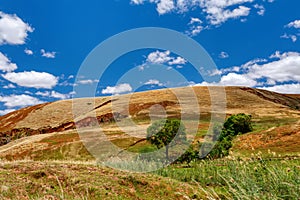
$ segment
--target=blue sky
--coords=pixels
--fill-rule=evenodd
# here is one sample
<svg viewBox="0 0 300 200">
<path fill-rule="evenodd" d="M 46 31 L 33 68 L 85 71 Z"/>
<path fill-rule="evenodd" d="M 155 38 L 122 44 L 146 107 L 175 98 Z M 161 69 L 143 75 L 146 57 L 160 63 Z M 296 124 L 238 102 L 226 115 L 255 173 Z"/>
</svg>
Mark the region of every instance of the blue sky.
<svg viewBox="0 0 300 200">
<path fill-rule="evenodd" d="M 9 0 L 1 0 L 0 8 L 0 115 L 27 106 L 39 103 L 69 98 L 75 95 L 73 91 L 73 86 L 98 84 L 97 96 L 111 95 L 151 89 L 192 85 L 230 85 L 256 87 L 284 93 L 300 93 L 300 17 L 299 12 L 300 2 L 296 0 L 285 1 L 281 0 L 166 0 L 94 0 L 77 2 L 68 0 L 36 1 Z M 138 50 L 121 56 L 110 65 L 102 77 L 98 79 L 92 79 L 88 77 L 76 77 L 79 69 L 86 56 L 100 43 L 117 34 L 124 31 L 142 27 L 161 27 L 177 31 L 192 38 L 202 45 L 215 62 L 218 69 L 208 72 L 211 76 L 220 75 L 220 80 L 216 82 L 205 82 L 197 73 L 186 59 L 165 49 L 148 49 Z M 177 73 L 184 74 L 184 79 L 171 79 Z M 134 71 L 135 80 L 123 76 L 128 73 Z M 154 65 L 160 66 L 157 70 L 151 71 Z M 134 81 L 141 85 L 134 86 Z M 138 74 L 147 74 L 148 76 Z"/>
</svg>

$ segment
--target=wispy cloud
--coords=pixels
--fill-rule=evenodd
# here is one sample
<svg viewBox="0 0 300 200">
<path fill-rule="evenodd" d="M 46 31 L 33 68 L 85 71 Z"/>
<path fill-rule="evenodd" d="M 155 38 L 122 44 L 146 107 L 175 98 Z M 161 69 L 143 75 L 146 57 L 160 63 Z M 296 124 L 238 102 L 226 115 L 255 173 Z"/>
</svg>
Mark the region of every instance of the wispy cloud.
<svg viewBox="0 0 300 200">
<path fill-rule="evenodd" d="M 297 20 L 293 21 L 284 26 L 286 28 L 288 28 L 290 33 L 288 34 L 289 33 L 285 33 L 280 37 L 286 39 L 290 39 L 294 42 L 296 42 L 298 38 L 299 35 L 300 37 L 300 30 L 299 32 L 300 26 L 300 20 Z"/>
<path fill-rule="evenodd" d="M 59 99 L 66 99 L 70 98 L 71 94 L 64 94 L 54 91 L 45 91 L 43 92 L 39 91 L 35 93 L 35 95 L 45 97 L 47 97 Z"/>
<path fill-rule="evenodd" d="M 51 58 L 55 58 L 56 56 L 56 52 L 48 52 L 43 49 L 41 49 L 41 51 L 42 57 Z"/>
<path fill-rule="evenodd" d="M 266 10 L 264 6 L 263 5 L 255 4 L 254 7 L 255 8 L 257 9 L 257 14 L 261 16 L 263 16 L 264 15 Z"/>
<path fill-rule="evenodd" d="M 0 70 L 4 72 L 11 72 L 17 69 L 18 68 L 16 64 L 11 62 L 11 60 L 5 56 L 5 55 L 0 52 Z"/>
<path fill-rule="evenodd" d="M 203 21 L 198 18 L 192 17 L 188 25 L 189 26 L 189 30 L 185 32 L 190 36 L 195 36 L 199 34 L 201 32 L 203 32 L 201 31 L 205 29 L 208 28 L 203 26 Z"/>
<path fill-rule="evenodd" d="M 85 79 L 81 80 L 80 80 L 76 83 L 80 84 L 85 85 L 97 83 L 99 82 L 99 80 Z"/>
<path fill-rule="evenodd" d="M 163 86 L 163 85 L 159 80 L 153 79 L 152 79 L 148 80 L 148 81 L 143 84 L 145 85 L 152 85 Z"/>
<path fill-rule="evenodd" d="M 297 35 L 293 35 L 291 34 L 289 35 L 285 33 L 285 34 L 280 37 L 286 39 L 290 39 L 293 41 L 291 42 L 296 42 L 298 38 L 297 39 Z"/>
<path fill-rule="evenodd" d="M 229 57 L 229 54 L 226 52 L 222 51 L 219 55 L 219 58 L 225 59 Z"/>
</svg>

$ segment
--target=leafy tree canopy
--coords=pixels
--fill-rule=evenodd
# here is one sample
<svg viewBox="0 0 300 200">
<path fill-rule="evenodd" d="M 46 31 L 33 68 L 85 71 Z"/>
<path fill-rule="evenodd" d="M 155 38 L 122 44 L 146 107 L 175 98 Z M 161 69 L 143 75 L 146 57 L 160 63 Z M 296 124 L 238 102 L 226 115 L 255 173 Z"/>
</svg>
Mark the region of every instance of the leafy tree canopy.
<svg viewBox="0 0 300 200">
<path fill-rule="evenodd" d="M 170 146 L 180 143 L 186 142 L 187 138 L 186 137 L 185 127 L 181 122 L 180 120 L 174 119 L 168 119 L 164 120 L 160 120 L 153 123 L 147 130 L 147 140 L 151 142 L 151 144 L 154 144 L 157 148 L 161 148 L 165 147 L 166 149 L 166 158 L 168 161 L 169 157 L 169 153 L 168 151 Z"/>
</svg>

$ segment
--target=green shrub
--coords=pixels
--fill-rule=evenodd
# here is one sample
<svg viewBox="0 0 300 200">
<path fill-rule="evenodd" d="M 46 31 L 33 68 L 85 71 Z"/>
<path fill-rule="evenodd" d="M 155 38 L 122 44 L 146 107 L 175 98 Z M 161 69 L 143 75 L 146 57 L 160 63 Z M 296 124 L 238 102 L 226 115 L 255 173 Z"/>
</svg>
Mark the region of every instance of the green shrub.
<svg viewBox="0 0 300 200">
<path fill-rule="evenodd" d="M 181 157 L 177 159 L 176 162 L 179 163 L 185 163 L 189 164 L 191 162 L 195 160 L 199 160 L 200 159 L 199 155 L 199 151 L 194 149 L 192 146 L 190 146 L 183 155 L 179 156 Z"/>
<path fill-rule="evenodd" d="M 228 133 L 234 136 L 241 134 L 247 133 L 252 131 L 253 130 L 251 122 L 251 115 L 243 114 L 245 113 L 239 113 L 241 114 L 233 115 L 226 120 L 223 127 Z"/>
<path fill-rule="evenodd" d="M 217 141 L 214 147 L 210 153 L 208 155 L 209 158 L 221 158 L 226 156 L 229 155 L 229 151 L 232 146 L 232 140 L 233 140 L 235 136 L 249 132 L 253 130 L 251 122 L 251 115 L 247 115 L 243 113 L 238 114 L 230 116 L 225 122 L 222 128 L 221 129 L 220 125 L 216 125 L 213 130 L 214 134 L 213 139 Z"/>
</svg>

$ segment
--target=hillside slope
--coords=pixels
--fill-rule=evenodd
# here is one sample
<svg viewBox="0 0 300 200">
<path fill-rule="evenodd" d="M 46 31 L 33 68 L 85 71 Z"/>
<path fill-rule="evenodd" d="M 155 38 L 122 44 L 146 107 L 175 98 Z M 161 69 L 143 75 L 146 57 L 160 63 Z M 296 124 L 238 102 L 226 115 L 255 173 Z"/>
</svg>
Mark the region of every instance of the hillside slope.
<svg viewBox="0 0 300 200">
<path fill-rule="evenodd" d="M 272 116 L 285 117 L 290 115 L 293 116 L 299 116 L 300 104 L 300 98 L 296 96 L 280 94 L 263 90 L 249 88 L 231 87 L 226 87 L 226 114 L 232 114 L 242 112 L 250 114 L 260 117 L 263 116 Z M 72 110 L 72 100 L 64 100 L 25 108 L 8 114 L 4 116 L 0 116 L 0 132 L 17 128 L 26 128 L 37 129 L 45 127 L 58 127 L 63 124 L 74 121 Z M 179 114 L 180 110 L 180 105 L 173 91 L 182 96 L 186 94 L 187 88 L 179 88 L 171 90 L 160 90 L 136 93 L 132 94 L 130 97 L 130 114 L 133 115 L 141 116 L 148 113 L 147 110 L 153 105 L 160 104 L 172 113 Z M 82 107 L 95 102 L 97 116 L 104 115 L 112 112 L 112 101 L 115 107 L 122 107 L 126 108 L 126 101 L 122 102 L 123 98 L 128 98 L 129 95 L 122 95 L 124 96 L 104 97 L 92 99 L 82 99 L 80 103 Z M 209 94 L 209 89 L 206 87 L 194 87 L 195 94 L 197 95 L 201 113 L 210 113 L 211 100 Z M 183 102 L 184 106 L 188 107 L 189 102 Z M 192 111 L 194 108 L 190 108 Z"/>
<path fill-rule="evenodd" d="M 199 120 L 196 113 L 201 113 L 199 132 L 204 132 L 208 129 L 211 112 L 211 98 L 210 94 L 214 95 L 213 100 L 218 104 L 227 106 L 224 112 L 228 115 L 240 113 L 244 113 L 251 114 L 259 132 L 277 126 L 291 126 L 300 120 L 300 98 L 296 95 L 287 95 L 256 89 L 240 87 L 226 87 L 226 103 L 222 98 L 218 99 L 218 94 L 212 93 L 213 87 L 188 87 L 184 88 L 169 89 L 150 91 L 111 97 L 91 98 L 79 99 L 74 102 L 71 100 L 60 101 L 33 106 L 16 111 L 0 117 L 0 157 L 11 160 L 28 158 L 37 160 L 50 158 L 53 159 L 65 159 L 88 160 L 93 159 L 86 150 L 82 144 L 76 130 L 75 121 L 78 126 L 86 127 L 97 122 L 101 123 L 101 126 L 106 134 L 107 138 L 123 148 L 127 148 L 143 137 L 150 122 L 149 116 L 153 110 L 150 109 L 156 109 L 156 115 L 162 115 L 166 114 L 170 117 L 181 117 L 186 114 L 193 120 Z M 138 124 L 138 129 L 133 129 L 130 125 L 122 128 L 134 134 L 130 136 L 125 134 L 113 123 L 115 118 L 127 120 L 131 119 Z M 73 113 L 73 103 L 77 104 L 80 111 L 74 120 Z M 192 103 L 194 96 L 195 94 L 198 102 L 199 110 Z M 247 139 L 243 138 L 240 141 L 248 144 L 239 143 L 240 147 L 249 145 Z M 298 133 L 298 125 L 297 130 L 293 129 L 293 132 Z"/>
</svg>

